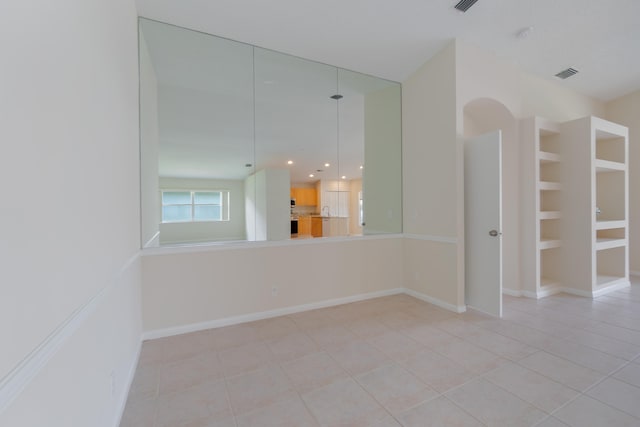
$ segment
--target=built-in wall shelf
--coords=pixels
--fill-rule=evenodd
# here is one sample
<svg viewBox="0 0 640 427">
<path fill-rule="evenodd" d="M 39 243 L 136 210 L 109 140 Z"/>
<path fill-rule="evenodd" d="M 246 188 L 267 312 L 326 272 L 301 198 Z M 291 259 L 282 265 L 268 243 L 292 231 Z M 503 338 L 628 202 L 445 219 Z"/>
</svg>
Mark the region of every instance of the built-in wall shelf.
<svg viewBox="0 0 640 427">
<path fill-rule="evenodd" d="M 566 192 L 563 192 L 563 263 L 568 266 L 580 266 L 566 271 L 563 287 L 574 290 L 582 294 L 601 295 L 629 282 L 628 221 L 628 128 L 593 116 L 567 122 L 561 125 L 563 156 L 566 166 L 563 182 Z"/>
<path fill-rule="evenodd" d="M 561 157 L 560 155 L 556 153 L 540 151 L 539 154 L 539 160 L 541 163 L 560 162 Z"/>
<path fill-rule="evenodd" d="M 522 218 L 524 225 L 522 257 L 523 289 L 525 295 L 539 298 L 555 293 L 560 287 L 561 282 L 559 256 L 562 244 L 561 239 L 561 210 L 563 191 L 562 176 L 563 158 L 559 124 L 537 117 L 533 117 L 520 122 L 522 164 L 523 214 Z"/>
<path fill-rule="evenodd" d="M 558 124 L 538 117 L 521 120 L 519 126 L 521 142 L 522 239 L 521 256 L 524 295 L 540 298 L 561 290 L 573 291 L 577 294 L 596 296 L 616 289 L 629 282 L 628 247 L 628 128 L 593 116 Z"/>
<path fill-rule="evenodd" d="M 541 211 L 537 214 L 540 220 L 545 220 L 560 219 L 562 216 L 561 211 Z"/>
<path fill-rule="evenodd" d="M 623 247 L 627 245 L 627 239 L 604 238 L 596 238 L 596 250 L 601 250 L 610 249 L 618 247 Z"/>
<path fill-rule="evenodd" d="M 628 277 L 621 276 L 601 275 L 597 275 L 597 287 L 600 289 L 624 283 L 629 281 Z"/>
<path fill-rule="evenodd" d="M 557 248 L 561 246 L 561 240 L 559 239 L 551 239 L 541 238 L 539 242 L 539 249 L 542 250 Z"/>
<path fill-rule="evenodd" d="M 599 159 L 595 159 L 595 168 L 597 173 L 609 172 L 624 171 L 626 170 L 626 165 L 623 163 L 605 160 Z"/>
<path fill-rule="evenodd" d="M 598 230 L 607 230 L 620 228 L 623 229 L 626 227 L 627 221 L 625 220 L 608 220 L 606 221 L 596 221 L 595 225 L 595 229 Z"/>
<path fill-rule="evenodd" d="M 558 280 L 546 277 L 541 277 L 540 280 L 540 287 L 543 288 L 552 288 L 560 286 L 561 283 Z"/>
<path fill-rule="evenodd" d="M 561 190 L 562 188 L 562 184 L 557 182 L 541 181 L 540 181 L 538 185 L 539 189 L 542 190 Z"/>
</svg>

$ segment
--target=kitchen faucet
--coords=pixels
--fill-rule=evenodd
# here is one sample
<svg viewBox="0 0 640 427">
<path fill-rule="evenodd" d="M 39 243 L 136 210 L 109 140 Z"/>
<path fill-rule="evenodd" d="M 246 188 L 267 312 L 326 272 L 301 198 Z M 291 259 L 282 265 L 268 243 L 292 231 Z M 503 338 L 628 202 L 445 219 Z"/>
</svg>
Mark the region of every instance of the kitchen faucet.
<svg viewBox="0 0 640 427">
<path fill-rule="evenodd" d="M 329 217 L 330 215 L 330 210 L 329 206 L 323 206 L 321 213 L 322 213 L 324 217 L 324 215 L 325 207 L 327 211 L 327 212 L 326 216 Z"/>
</svg>

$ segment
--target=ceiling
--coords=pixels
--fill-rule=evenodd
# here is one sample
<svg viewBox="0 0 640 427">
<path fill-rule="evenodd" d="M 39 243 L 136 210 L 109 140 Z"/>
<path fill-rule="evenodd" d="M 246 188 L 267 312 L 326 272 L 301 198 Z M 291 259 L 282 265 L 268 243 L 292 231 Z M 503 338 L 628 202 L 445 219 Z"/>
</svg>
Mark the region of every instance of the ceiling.
<svg viewBox="0 0 640 427">
<path fill-rule="evenodd" d="M 260 48 L 254 49 L 249 45 L 146 19 L 141 21 L 141 30 L 157 87 L 158 139 L 158 174 L 163 177 L 218 179 L 243 179 L 253 171 L 268 168 L 288 168 L 293 184 L 310 184 L 318 180 L 358 179 L 362 177 L 364 160 L 364 104 L 367 94 L 380 92 L 388 88 L 400 89 L 397 83 Z M 337 93 L 343 96 L 339 101 L 330 98 Z"/>
<path fill-rule="evenodd" d="M 516 63 L 522 69 L 545 78 L 557 80 L 569 88 L 604 101 L 611 100 L 640 88 L 640 0 L 480 0 L 464 14 L 453 9 L 458 0 L 271 0 L 136 0 L 139 15 L 341 67 L 401 82 L 455 37 L 465 40 Z M 579 74 L 563 81 L 553 77 L 555 73 L 570 67 L 580 70 Z M 533 26 L 527 38 L 517 38 L 518 31 Z"/>
</svg>

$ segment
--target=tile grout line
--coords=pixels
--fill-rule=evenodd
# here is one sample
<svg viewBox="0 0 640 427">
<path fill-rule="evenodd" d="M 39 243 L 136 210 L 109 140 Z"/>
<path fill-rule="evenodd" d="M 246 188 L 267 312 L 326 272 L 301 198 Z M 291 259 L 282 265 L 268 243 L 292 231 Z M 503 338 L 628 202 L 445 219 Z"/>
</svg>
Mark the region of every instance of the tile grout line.
<svg viewBox="0 0 640 427">
<path fill-rule="evenodd" d="M 627 361 L 626 363 L 614 370 L 609 374 L 589 386 L 583 391 L 579 391 L 579 394 L 573 398 L 569 400 L 562 405 L 557 408 L 549 414 L 549 417 L 557 418 L 553 415 L 559 411 L 581 397 L 584 396 L 591 398 L 617 411 L 619 411 L 629 415 L 637 419 L 639 418 L 619 409 L 612 406 L 592 396 L 587 395 L 587 392 L 594 388 L 606 380 L 612 377 L 614 374 L 628 366 L 633 361 Z M 563 422 L 565 421 L 559 420 Z"/>
</svg>

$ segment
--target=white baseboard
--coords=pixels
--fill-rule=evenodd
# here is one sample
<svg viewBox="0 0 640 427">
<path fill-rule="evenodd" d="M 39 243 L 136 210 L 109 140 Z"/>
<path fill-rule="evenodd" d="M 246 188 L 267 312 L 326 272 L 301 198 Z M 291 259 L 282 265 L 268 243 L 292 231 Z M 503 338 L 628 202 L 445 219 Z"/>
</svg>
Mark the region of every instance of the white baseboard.
<svg viewBox="0 0 640 427">
<path fill-rule="evenodd" d="M 404 293 L 421 300 L 432 304 L 445 309 L 451 311 L 458 313 L 462 313 L 466 311 L 466 305 L 458 306 L 448 303 L 436 298 L 427 295 L 416 291 L 411 289 L 405 288 Z"/>
<path fill-rule="evenodd" d="M 405 293 L 405 289 L 401 288 L 388 289 L 390 290 L 379 291 L 317 302 L 278 309 L 242 315 L 229 317 L 202 322 L 148 331 L 144 332 L 142 338 L 144 340 L 149 340 L 205 330 L 271 318 L 316 309 L 323 308 L 375 298 Z"/>
<path fill-rule="evenodd" d="M 561 288 L 560 287 L 560 291 L 571 295 L 579 296 L 587 298 L 593 298 L 593 295 L 591 291 L 577 289 L 565 287 Z"/>
<path fill-rule="evenodd" d="M 630 286 L 631 284 L 629 280 L 623 279 L 625 280 L 621 280 L 614 284 L 610 286 L 592 292 L 592 297 L 594 298 L 608 294 L 608 293 L 616 291 Z"/>
<path fill-rule="evenodd" d="M 544 288 L 537 292 L 530 292 L 531 297 L 534 298 L 539 299 L 543 298 L 560 293 L 565 291 L 565 288 L 564 288 L 557 286 L 545 286 Z"/>
<path fill-rule="evenodd" d="M 499 317 L 494 314 L 490 313 L 487 312 L 471 305 L 467 305 L 468 308 L 475 311 L 494 318 L 500 318 L 501 316 Z"/>
<path fill-rule="evenodd" d="M 523 291 L 519 290 L 515 290 L 507 288 L 503 288 L 502 291 L 503 294 L 506 295 L 515 297 L 519 297 L 523 296 Z"/>
<path fill-rule="evenodd" d="M 121 423 L 124 413 L 126 406 L 127 401 L 133 381 L 135 376 L 136 370 L 140 356 L 141 349 L 142 345 L 142 338 L 138 344 L 136 353 L 129 367 L 125 384 L 126 384 L 125 388 L 122 394 L 119 398 L 116 407 L 116 412 L 113 427 L 119 427 Z"/>
</svg>

